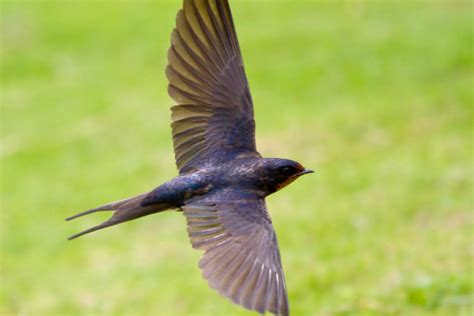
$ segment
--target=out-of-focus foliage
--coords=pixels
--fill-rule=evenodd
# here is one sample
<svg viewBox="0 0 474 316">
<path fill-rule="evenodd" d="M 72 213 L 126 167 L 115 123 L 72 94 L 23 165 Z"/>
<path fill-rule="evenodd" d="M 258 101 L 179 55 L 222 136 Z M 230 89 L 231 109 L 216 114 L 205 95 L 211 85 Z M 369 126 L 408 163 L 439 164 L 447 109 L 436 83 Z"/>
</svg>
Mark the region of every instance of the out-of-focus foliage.
<svg viewBox="0 0 474 316">
<path fill-rule="evenodd" d="M 315 171 L 267 200 L 278 235 L 293 315 L 470 315 L 472 309 L 473 250 L 472 181 L 473 55 L 472 2 L 297 1 L 232 1 L 232 6 L 255 105 L 259 151 L 266 156 L 293 158 Z M 1 283 L 0 315 L 252 315 L 209 289 L 197 266 L 200 253 L 190 248 L 183 215 L 170 212 L 131 222 L 68 243 L 66 236 L 106 219 L 107 213 L 65 223 L 64 217 L 97 205 L 148 190 L 175 175 L 169 124 L 169 107 L 164 70 L 170 34 L 181 1 L 137 2 L 19 2 L 1 1 L 1 17 Z"/>
</svg>

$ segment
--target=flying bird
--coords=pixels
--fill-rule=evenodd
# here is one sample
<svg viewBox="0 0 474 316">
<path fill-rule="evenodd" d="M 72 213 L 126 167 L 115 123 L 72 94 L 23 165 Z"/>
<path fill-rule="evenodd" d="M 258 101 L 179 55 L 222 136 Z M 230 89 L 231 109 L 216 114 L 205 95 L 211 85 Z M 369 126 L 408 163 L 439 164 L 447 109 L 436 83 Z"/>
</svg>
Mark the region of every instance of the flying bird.
<svg viewBox="0 0 474 316">
<path fill-rule="evenodd" d="M 175 102 L 172 108 L 172 133 L 176 163 L 179 175 L 149 192 L 101 206 L 72 216 L 68 220 L 100 211 L 112 211 L 111 217 L 103 223 L 74 235 L 68 239 L 74 239 L 85 234 L 148 215 L 168 210 L 181 210 L 186 218 L 189 237 L 193 248 L 205 250 L 199 265 L 210 286 L 235 303 L 260 313 L 270 312 L 279 315 L 289 315 L 288 298 L 276 235 L 266 207 L 265 198 L 289 184 L 301 176 L 313 172 L 304 168 L 300 163 L 288 159 L 264 158 L 256 151 L 254 113 L 252 100 L 228 0 L 184 0 L 183 8 L 177 13 L 176 28 L 172 31 L 166 74 L 169 82 L 168 93 Z"/>
</svg>

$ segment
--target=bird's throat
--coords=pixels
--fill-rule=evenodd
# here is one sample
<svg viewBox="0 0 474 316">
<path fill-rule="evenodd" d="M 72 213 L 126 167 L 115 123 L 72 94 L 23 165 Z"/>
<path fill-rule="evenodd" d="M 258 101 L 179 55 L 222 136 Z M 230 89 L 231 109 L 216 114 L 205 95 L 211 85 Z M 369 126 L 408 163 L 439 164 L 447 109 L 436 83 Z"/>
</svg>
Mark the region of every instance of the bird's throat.
<svg viewBox="0 0 474 316">
<path fill-rule="evenodd" d="M 278 191 L 282 189 L 290 184 L 298 178 L 296 177 L 290 177 L 284 181 L 276 186 L 276 191 Z"/>
</svg>

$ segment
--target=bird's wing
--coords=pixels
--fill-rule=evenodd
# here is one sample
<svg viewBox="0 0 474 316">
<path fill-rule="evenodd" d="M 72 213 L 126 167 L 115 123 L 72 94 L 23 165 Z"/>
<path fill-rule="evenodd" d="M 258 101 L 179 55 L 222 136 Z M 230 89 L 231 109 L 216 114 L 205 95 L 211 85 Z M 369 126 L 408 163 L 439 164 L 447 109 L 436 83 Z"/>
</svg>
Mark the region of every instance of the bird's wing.
<svg viewBox="0 0 474 316">
<path fill-rule="evenodd" d="M 181 208 L 187 220 L 189 237 L 194 249 L 206 250 L 199 263 L 201 269 L 210 286 L 215 289 L 221 294 L 231 299 L 234 303 L 239 304 L 249 309 L 263 313 L 267 311 L 280 315 L 289 315 L 287 292 L 276 235 L 266 208 L 264 199 L 232 190 L 224 190 L 210 196 L 202 196 L 192 200 Z"/>
<path fill-rule="evenodd" d="M 252 101 L 229 5 L 227 0 L 184 0 L 184 8 L 178 12 L 176 21 L 177 25 L 171 35 L 171 46 L 168 52 L 168 64 L 166 72 L 169 81 L 168 90 L 170 96 L 177 103 L 172 108 L 172 130 L 176 163 L 181 173 L 189 171 L 204 161 L 221 162 L 244 156 L 259 157 L 255 143 L 255 127 Z"/>
</svg>

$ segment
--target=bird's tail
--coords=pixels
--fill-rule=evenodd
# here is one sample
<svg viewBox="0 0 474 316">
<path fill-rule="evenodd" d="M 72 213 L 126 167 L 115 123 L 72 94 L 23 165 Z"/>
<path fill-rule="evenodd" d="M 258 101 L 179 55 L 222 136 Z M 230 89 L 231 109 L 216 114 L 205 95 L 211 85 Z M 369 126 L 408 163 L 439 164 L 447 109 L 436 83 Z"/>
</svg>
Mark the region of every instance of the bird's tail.
<svg viewBox="0 0 474 316">
<path fill-rule="evenodd" d="M 131 198 L 109 203 L 99 207 L 77 214 L 66 219 L 68 221 L 89 214 L 102 211 L 113 211 L 112 216 L 106 221 L 98 225 L 71 236 L 67 239 L 71 240 L 94 231 L 119 224 L 128 221 L 172 208 L 174 206 L 167 204 L 156 204 L 145 206 L 141 206 L 142 200 L 146 197 L 148 193 L 145 193 Z"/>
</svg>

